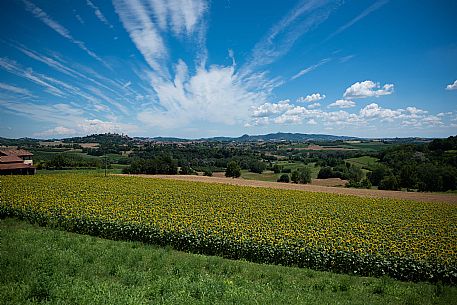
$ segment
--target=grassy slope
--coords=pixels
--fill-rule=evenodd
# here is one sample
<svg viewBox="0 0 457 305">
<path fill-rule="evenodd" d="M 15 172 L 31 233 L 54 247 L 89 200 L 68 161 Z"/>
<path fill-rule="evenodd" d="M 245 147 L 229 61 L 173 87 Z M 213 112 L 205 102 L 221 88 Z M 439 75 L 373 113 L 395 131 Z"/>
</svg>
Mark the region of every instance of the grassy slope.
<svg viewBox="0 0 457 305">
<path fill-rule="evenodd" d="M 368 156 L 364 156 L 356 158 L 351 158 L 344 160 L 352 164 L 354 164 L 360 167 L 364 167 L 368 169 L 370 169 L 374 168 L 377 164 L 377 162 L 379 159 L 374 157 Z"/>
<path fill-rule="evenodd" d="M 409 283 L 396 281 L 386 278 L 378 279 L 336 274 L 288 267 L 255 264 L 242 261 L 231 261 L 226 259 L 190 254 L 135 242 L 113 241 L 38 227 L 12 219 L 0 220 L 0 297 L 2 304 L 30 304 L 45 301 L 52 304 L 244 304 L 453 304 L 457 298 L 457 287 L 452 287 L 422 283 Z"/>
<path fill-rule="evenodd" d="M 282 173 L 275 174 L 274 172 L 270 171 L 265 171 L 261 174 L 253 173 L 246 170 L 241 170 L 241 177 L 245 179 L 252 180 L 267 181 L 272 182 L 276 182 Z M 287 161 L 279 161 L 276 163 L 287 169 L 291 169 L 293 171 L 301 168 L 308 167 L 311 171 L 311 176 L 313 179 L 317 178 L 318 173 L 321 167 L 315 167 L 313 162 L 307 165 L 301 162 L 294 162 L 290 163 Z M 291 175 L 289 172 L 289 176 Z"/>
</svg>

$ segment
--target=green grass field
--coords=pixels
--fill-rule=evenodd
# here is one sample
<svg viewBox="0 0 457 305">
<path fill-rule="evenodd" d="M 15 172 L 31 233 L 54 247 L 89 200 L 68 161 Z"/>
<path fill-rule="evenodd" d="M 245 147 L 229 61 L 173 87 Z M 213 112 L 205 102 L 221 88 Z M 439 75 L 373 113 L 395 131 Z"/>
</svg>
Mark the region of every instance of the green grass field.
<svg viewBox="0 0 457 305">
<path fill-rule="evenodd" d="M 344 160 L 347 162 L 353 165 L 356 165 L 362 168 L 370 170 L 373 170 L 375 166 L 376 166 L 379 159 L 374 157 L 368 156 L 363 156 L 361 157 L 355 158 L 351 158 Z"/>
<path fill-rule="evenodd" d="M 381 142 L 363 142 L 361 143 L 356 143 L 352 144 L 346 143 L 339 145 L 340 146 L 338 147 L 355 149 L 368 152 L 372 152 L 381 151 L 386 149 L 390 147 L 394 144 L 388 144 Z"/>
<path fill-rule="evenodd" d="M 457 297 L 457 288 L 438 284 L 401 282 L 386 278 L 372 278 L 353 276 L 288 267 L 257 264 L 186 253 L 137 242 L 114 241 L 39 227 L 8 218 L 0 221 L 0 299 L 2 304 L 165 304 L 455 304 Z"/>
</svg>

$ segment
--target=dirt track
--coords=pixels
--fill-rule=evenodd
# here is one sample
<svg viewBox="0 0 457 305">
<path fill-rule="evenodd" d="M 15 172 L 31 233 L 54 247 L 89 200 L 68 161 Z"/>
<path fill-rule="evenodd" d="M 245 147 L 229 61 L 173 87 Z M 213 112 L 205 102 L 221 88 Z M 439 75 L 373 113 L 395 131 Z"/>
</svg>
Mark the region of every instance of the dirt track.
<svg viewBox="0 0 457 305">
<path fill-rule="evenodd" d="M 288 183 L 268 182 L 242 179 L 238 178 L 236 179 L 221 177 L 212 177 L 188 175 L 122 175 L 125 176 L 136 176 L 148 178 L 156 178 L 189 181 L 194 181 L 210 183 L 218 183 L 236 185 L 282 189 L 298 190 L 314 192 L 320 192 L 361 196 L 366 197 L 385 198 L 402 199 L 427 202 L 438 202 L 457 203 L 457 195 L 453 194 L 425 193 L 377 190 L 357 189 L 338 187 L 333 187 L 314 185 L 303 185 Z"/>
</svg>

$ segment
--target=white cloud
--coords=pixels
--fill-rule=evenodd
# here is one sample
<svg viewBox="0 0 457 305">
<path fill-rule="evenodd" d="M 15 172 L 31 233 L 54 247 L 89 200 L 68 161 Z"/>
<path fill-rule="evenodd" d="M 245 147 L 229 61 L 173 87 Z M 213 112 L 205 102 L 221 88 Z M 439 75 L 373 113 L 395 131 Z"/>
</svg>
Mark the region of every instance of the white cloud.
<svg viewBox="0 0 457 305">
<path fill-rule="evenodd" d="M 362 118 L 379 118 L 383 120 L 392 120 L 399 117 L 404 111 L 403 109 L 391 110 L 393 109 L 384 108 L 380 107 L 377 103 L 372 103 L 361 109 L 359 113 Z"/>
<path fill-rule="evenodd" d="M 317 122 L 317 118 L 324 122 L 324 124 L 337 125 L 358 125 L 366 123 L 364 119 L 355 114 L 351 114 L 345 111 L 326 112 L 321 110 L 316 110 L 308 109 L 304 107 L 291 105 L 289 100 L 284 100 L 277 103 L 266 103 L 253 109 L 252 114 L 252 119 L 248 126 L 266 125 L 273 124 L 301 124 L 306 119 L 308 119 L 307 123 L 313 125 Z M 265 111 L 266 108 L 270 111 Z"/>
<path fill-rule="evenodd" d="M 244 74 L 244 71 L 251 71 L 260 66 L 267 65 L 273 62 L 278 58 L 286 54 L 300 37 L 326 20 L 329 16 L 337 4 L 324 0 L 313 0 L 311 1 L 301 0 L 297 6 L 290 10 L 286 16 L 285 16 L 269 30 L 267 34 L 256 44 L 252 52 L 251 58 L 243 68 L 241 74 Z"/>
<path fill-rule="evenodd" d="M 166 1 L 158 0 L 150 0 L 150 4 L 154 11 L 157 22 L 162 30 L 166 30 L 168 24 L 169 24 L 173 32 L 178 36 L 185 32 L 188 35 L 192 33 L 196 30 L 208 8 L 206 1 L 198 0 L 191 1 L 185 0 L 170 0 Z"/>
<path fill-rule="evenodd" d="M 421 109 L 419 109 L 415 107 L 407 107 L 406 110 L 408 112 L 411 114 L 416 115 L 427 114 L 425 113 L 429 112 Z"/>
<path fill-rule="evenodd" d="M 74 127 L 58 126 L 53 128 L 38 132 L 34 133 L 34 136 L 43 137 L 60 137 L 65 136 L 86 135 L 90 134 L 111 133 L 119 133 L 132 131 L 137 130 L 130 125 L 122 124 L 110 121 L 104 121 L 97 119 L 86 119 L 76 124 L 72 125 Z"/>
<path fill-rule="evenodd" d="M 332 59 L 328 58 L 325 58 L 327 59 L 323 59 L 316 64 L 315 64 L 304 69 L 303 69 L 291 77 L 291 80 L 293 80 L 310 72 L 314 70 L 320 66 L 330 61 Z"/>
<path fill-rule="evenodd" d="M 336 107 L 337 108 L 350 108 L 355 107 L 356 103 L 350 100 L 338 100 L 333 103 L 328 105 L 328 108 Z"/>
<path fill-rule="evenodd" d="M 339 59 L 339 63 L 344 63 L 350 61 L 353 57 L 354 59 L 355 55 L 347 55 L 349 56 L 344 56 L 340 58 Z"/>
<path fill-rule="evenodd" d="M 312 125 L 317 125 L 317 123 L 315 119 L 310 119 L 307 123 L 307 124 Z"/>
<path fill-rule="evenodd" d="M 284 112 L 290 108 L 289 104 L 290 100 L 282 100 L 284 101 L 280 101 L 277 103 L 265 103 L 255 108 L 254 108 L 252 116 L 255 117 L 268 117 L 274 114 L 280 113 Z"/>
<path fill-rule="evenodd" d="M 299 97 L 297 100 L 297 102 L 306 102 L 310 103 L 318 101 L 324 99 L 326 96 L 319 93 L 313 93 L 315 94 L 308 95 L 305 97 Z"/>
<path fill-rule="evenodd" d="M 392 94 L 394 90 L 394 84 L 386 84 L 381 87 L 379 83 L 375 83 L 372 81 L 368 80 L 361 82 L 357 82 L 352 85 L 348 88 L 346 90 L 344 94 L 344 98 L 358 98 L 377 97 Z"/>
<path fill-rule="evenodd" d="M 453 114 L 452 112 L 446 112 L 444 113 L 442 112 L 437 114 L 438 117 L 442 117 L 449 116 Z"/>
<path fill-rule="evenodd" d="M 83 116 L 84 111 L 67 104 L 59 103 L 50 105 L 27 102 L 17 102 L 0 100 L 0 106 L 11 112 L 25 117 L 31 119 L 42 122 L 51 122 L 55 124 L 65 126 L 70 123 L 76 123 L 85 119 Z"/>
<path fill-rule="evenodd" d="M 89 0 L 86 1 L 86 2 L 88 6 L 89 6 L 93 9 L 95 14 L 98 19 L 106 25 L 111 28 L 113 28 L 113 27 L 106 18 L 97 6 L 96 6 Z"/>
<path fill-rule="evenodd" d="M 367 127 L 384 126 L 388 123 L 415 128 L 445 126 L 442 120 L 442 116 L 436 115 L 429 115 L 428 111 L 411 106 L 404 109 L 394 109 L 384 108 L 375 103 L 372 103 L 360 109 L 358 112 L 352 113 L 343 110 L 333 111 L 324 111 L 320 109 L 311 109 L 300 106 L 291 105 L 289 100 L 283 100 L 277 103 L 265 103 L 257 107 L 252 108 L 251 115 L 251 121 L 246 125 L 247 127 L 276 124 L 302 124 L 304 123 L 313 125 L 319 122 L 326 126 L 337 126 L 346 127 L 350 126 L 357 127 Z M 334 103 L 341 107 L 356 106 L 350 101 L 341 100 Z"/>
<path fill-rule="evenodd" d="M 339 28 L 328 37 L 325 41 L 327 41 L 345 30 L 353 25 L 371 13 L 379 9 L 387 3 L 390 1 L 388 0 L 379 0 L 374 3 L 360 14 L 344 25 Z"/>
<path fill-rule="evenodd" d="M 4 69 L 4 70 L 17 76 L 28 80 L 40 86 L 44 87 L 46 92 L 58 97 L 62 97 L 66 94 L 54 85 L 50 84 L 48 80 L 55 80 L 45 76 L 41 74 L 35 73 L 30 69 L 24 69 L 19 65 L 15 62 L 6 58 L 0 58 L 0 68 Z"/>
<path fill-rule="evenodd" d="M 324 59 L 323 59 L 316 64 L 313 65 L 301 70 L 296 74 L 289 79 L 293 80 L 310 72 L 323 65 L 331 60 L 330 58 L 326 58 Z"/>
<path fill-rule="evenodd" d="M 30 12 L 37 18 L 45 24 L 50 28 L 62 36 L 78 46 L 81 49 L 87 53 L 88 55 L 107 66 L 107 65 L 99 56 L 89 49 L 86 46 L 84 42 L 77 40 L 70 34 L 69 30 L 57 22 L 47 15 L 47 13 L 33 3 L 27 0 L 22 0 L 26 7 L 26 10 Z"/>
<path fill-rule="evenodd" d="M 455 80 L 454 83 L 447 85 L 446 90 L 457 90 L 457 80 Z"/>
<path fill-rule="evenodd" d="M 30 91 L 24 88 L 17 87 L 12 85 L 0 82 L 0 89 L 3 90 L 11 92 L 15 94 L 25 95 L 26 96 L 30 97 L 34 97 L 34 95 L 30 93 Z"/>
<path fill-rule="evenodd" d="M 152 87 L 156 93 L 159 104 L 155 107 L 149 107 L 139 112 L 138 119 L 147 125 L 168 128 L 183 126 L 195 121 L 217 123 L 229 125 L 245 121 L 250 117 L 249 108 L 264 102 L 272 89 L 264 80 L 262 75 L 252 75 L 249 79 L 241 78 L 235 71 L 235 67 L 212 66 L 208 69 L 198 67 L 195 75 L 190 75 L 187 65 L 181 59 L 175 66 L 175 77 L 173 81 L 168 81 L 158 77 L 154 73 L 150 74 Z M 261 111 L 275 111 L 270 109 L 259 109 L 259 116 Z"/>
<path fill-rule="evenodd" d="M 169 56 L 163 40 L 148 13 L 149 13 L 148 8 L 145 6 L 138 0 L 114 0 L 114 5 L 116 13 L 118 14 L 124 27 L 137 48 L 143 56 L 148 65 L 155 70 L 163 75 L 168 75 L 166 68 L 162 65 L 164 60 Z"/>
<path fill-rule="evenodd" d="M 57 126 L 57 127 L 46 130 L 39 132 L 34 133 L 34 136 L 41 137 L 47 137 L 68 136 L 77 134 L 76 130 L 61 126 Z"/>
<path fill-rule="evenodd" d="M 309 109 L 315 109 L 320 107 L 322 105 L 319 103 L 315 103 L 308 105 L 307 109 L 308 108 Z"/>
</svg>

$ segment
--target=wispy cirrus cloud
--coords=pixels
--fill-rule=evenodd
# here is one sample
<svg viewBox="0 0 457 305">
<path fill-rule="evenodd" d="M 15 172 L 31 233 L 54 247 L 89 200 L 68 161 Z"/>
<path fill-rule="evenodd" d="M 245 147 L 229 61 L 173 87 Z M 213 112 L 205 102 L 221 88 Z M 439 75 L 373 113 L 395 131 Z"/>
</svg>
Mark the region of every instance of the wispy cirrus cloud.
<svg viewBox="0 0 457 305">
<path fill-rule="evenodd" d="M 166 59 L 168 59 L 168 51 L 156 25 L 154 23 L 149 13 L 150 11 L 147 5 L 138 0 L 114 0 L 114 6 L 117 14 L 118 14 L 125 29 L 138 50 L 142 55 L 149 66 L 157 72 L 165 76 L 169 75 L 168 69 L 166 67 Z"/>
<path fill-rule="evenodd" d="M 44 87 L 46 92 L 58 97 L 63 97 L 65 93 L 55 86 L 49 83 L 46 79 L 42 74 L 34 73 L 32 69 L 24 69 L 14 61 L 10 60 L 6 58 L 0 58 L 0 68 L 8 72 L 17 76 L 28 80 L 40 86 Z"/>
<path fill-rule="evenodd" d="M 308 73 L 325 64 L 331 60 L 331 58 L 326 58 L 319 61 L 319 62 L 306 68 L 301 70 L 290 78 L 292 80 L 296 79 Z"/>
<path fill-rule="evenodd" d="M 319 25 L 327 19 L 338 4 L 335 2 L 324 0 L 312 0 L 310 1 L 302 1 L 277 23 L 269 31 L 265 37 L 256 44 L 252 52 L 251 60 L 245 65 L 244 69 L 249 71 L 261 66 L 270 64 L 280 57 L 289 52 L 289 51 L 298 39 L 306 33 Z"/>
<path fill-rule="evenodd" d="M 329 40 L 347 29 L 353 25 L 373 12 L 379 9 L 389 2 L 389 0 L 378 0 L 370 6 L 364 10 L 364 11 L 354 18 L 347 23 L 340 27 L 326 38 L 324 42 Z"/>
<path fill-rule="evenodd" d="M 93 9 L 96 16 L 100 21 L 106 25 L 111 28 L 113 28 L 112 24 L 108 21 L 104 15 L 98 7 L 94 5 L 92 1 L 88 0 L 86 2 L 88 6 L 92 8 Z"/>
<path fill-rule="evenodd" d="M 0 100 L 0 107 L 11 113 L 41 122 L 47 122 L 55 125 L 55 127 L 40 131 L 35 132 L 33 136 L 45 137 L 69 135 L 85 135 L 95 133 L 118 132 L 125 132 L 138 130 L 136 125 L 121 123 L 114 120 L 102 120 L 95 118 L 91 118 L 84 109 L 76 107 L 73 105 L 61 103 L 49 104 L 45 104 L 34 102 L 22 102 Z"/>
<path fill-rule="evenodd" d="M 0 82 L 0 90 L 2 90 L 7 91 L 12 93 L 26 96 L 31 97 L 36 97 L 27 89 L 18 87 L 13 85 Z"/>
<path fill-rule="evenodd" d="M 27 0 L 22 0 L 25 5 L 27 11 L 28 11 L 50 28 L 71 42 L 75 44 L 84 51 L 90 56 L 103 64 L 108 67 L 108 65 L 96 54 L 92 51 L 86 47 L 85 43 L 81 41 L 76 39 L 71 35 L 70 31 L 56 21 L 51 18 L 47 13 L 33 3 Z"/>
<path fill-rule="evenodd" d="M 40 62 L 57 71 L 73 78 L 80 83 L 86 81 L 91 84 L 108 91 L 120 97 L 124 96 L 128 93 L 138 94 L 132 90 L 123 86 L 122 81 L 115 82 L 117 81 L 114 79 L 105 77 L 91 69 L 80 64 L 72 63 L 61 58 L 59 56 L 45 55 L 32 50 L 21 44 L 8 44 L 12 47 L 18 50 L 27 56 L 39 62 Z"/>
<path fill-rule="evenodd" d="M 159 26 L 162 31 L 167 31 L 168 25 L 176 36 L 180 36 L 183 34 L 190 35 L 199 30 L 202 25 L 203 17 L 208 8 L 208 2 L 201 0 L 196 0 L 192 1 L 184 0 L 170 0 L 166 1 L 158 0 L 150 0 L 149 2 L 154 12 L 155 17 Z"/>
</svg>

